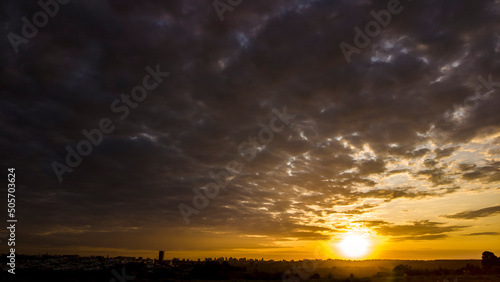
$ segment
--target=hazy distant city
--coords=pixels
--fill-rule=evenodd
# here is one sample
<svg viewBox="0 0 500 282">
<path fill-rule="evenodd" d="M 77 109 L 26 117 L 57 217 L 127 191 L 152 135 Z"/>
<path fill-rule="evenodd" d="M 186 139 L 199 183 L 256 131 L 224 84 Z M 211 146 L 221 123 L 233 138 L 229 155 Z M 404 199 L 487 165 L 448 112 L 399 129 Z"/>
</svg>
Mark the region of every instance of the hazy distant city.
<svg viewBox="0 0 500 282">
<path fill-rule="evenodd" d="M 287 282 L 308 280 L 313 281 L 433 281 L 437 278 L 441 281 L 500 281 L 500 259 L 490 252 L 484 252 L 481 260 L 432 260 L 428 261 L 416 260 L 343 260 L 339 259 L 293 260 L 268 260 L 253 258 L 238 258 L 228 257 L 208 258 L 193 260 L 176 258 L 166 259 L 164 251 L 159 251 L 158 257 L 152 258 L 117 256 L 118 257 L 100 256 L 54 255 L 18 256 L 19 261 L 16 280 L 7 274 L 6 260 L 3 263 L 4 277 L 11 281 L 29 281 L 43 277 L 49 277 L 54 281 L 107 281 L 106 276 L 112 281 L 159 281 L 182 280 L 271 280 Z"/>
</svg>

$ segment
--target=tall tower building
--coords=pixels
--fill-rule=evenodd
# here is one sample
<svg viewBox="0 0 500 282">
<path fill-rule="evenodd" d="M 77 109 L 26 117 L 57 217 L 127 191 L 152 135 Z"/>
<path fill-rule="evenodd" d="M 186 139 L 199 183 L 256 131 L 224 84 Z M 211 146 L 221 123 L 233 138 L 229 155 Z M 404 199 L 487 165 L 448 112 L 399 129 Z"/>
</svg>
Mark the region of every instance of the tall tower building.
<svg viewBox="0 0 500 282">
<path fill-rule="evenodd" d="M 162 262 L 164 259 L 164 252 L 165 251 L 161 250 L 159 252 L 159 262 Z"/>
</svg>

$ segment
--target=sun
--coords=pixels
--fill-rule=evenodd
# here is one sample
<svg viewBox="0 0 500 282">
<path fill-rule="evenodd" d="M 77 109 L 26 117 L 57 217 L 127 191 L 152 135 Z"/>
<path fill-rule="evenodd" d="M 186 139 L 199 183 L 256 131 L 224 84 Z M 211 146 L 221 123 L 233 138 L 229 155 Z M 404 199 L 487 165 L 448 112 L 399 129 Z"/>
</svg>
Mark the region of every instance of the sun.
<svg viewBox="0 0 500 282">
<path fill-rule="evenodd" d="M 360 258 L 366 256 L 370 250 L 370 241 L 368 235 L 364 234 L 354 233 L 348 233 L 342 240 L 342 241 L 337 244 L 338 249 L 343 253 L 343 255 L 349 258 Z"/>
</svg>

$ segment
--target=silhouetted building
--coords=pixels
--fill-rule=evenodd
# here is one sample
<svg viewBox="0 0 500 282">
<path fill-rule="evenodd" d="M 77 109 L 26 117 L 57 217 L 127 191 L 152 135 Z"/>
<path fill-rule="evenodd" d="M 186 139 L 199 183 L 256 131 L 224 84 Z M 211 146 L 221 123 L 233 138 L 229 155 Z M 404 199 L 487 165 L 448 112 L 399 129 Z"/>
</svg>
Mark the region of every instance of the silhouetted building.
<svg viewBox="0 0 500 282">
<path fill-rule="evenodd" d="M 164 259 L 164 252 L 165 251 L 161 250 L 159 252 L 159 262 L 161 263 Z"/>
</svg>

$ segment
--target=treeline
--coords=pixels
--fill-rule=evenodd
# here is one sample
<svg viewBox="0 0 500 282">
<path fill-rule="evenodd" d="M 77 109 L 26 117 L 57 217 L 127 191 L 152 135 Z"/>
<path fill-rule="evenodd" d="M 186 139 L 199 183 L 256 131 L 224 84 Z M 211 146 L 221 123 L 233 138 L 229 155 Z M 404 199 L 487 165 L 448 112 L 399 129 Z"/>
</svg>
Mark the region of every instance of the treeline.
<svg viewBox="0 0 500 282">
<path fill-rule="evenodd" d="M 406 275 L 411 276 L 417 276 L 434 275 L 438 276 L 449 275 L 475 275 L 486 274 L 485 270 L 481 267 L 470 264 L 467 264 L 466 266 L 459 269 L 449 269 L 440 267 L 436 269 L 415 269 L 410 266 L 406 265 L 400 264 L 393 269 L 393 273 L 398 276 L 402 276 Z"/>
<path fill-rule="evenodd" d="M 408 275 L 409 276 L 437 275 L 441 276 L 444 275 L 471 275 L 494 274 L 500 274 L 500 258 L 496 257 L 493 252 L 486 251 L 482 253 L 481 267 L 470 264 L 467 264 L 466 266 L 459 269 L 448 269 L 440 267 L 436 269 L 414 269 L 410 266 L 402 264 L 396 266 L 393 270 L 393 274 L 400 276 Z"/>
</svg>

